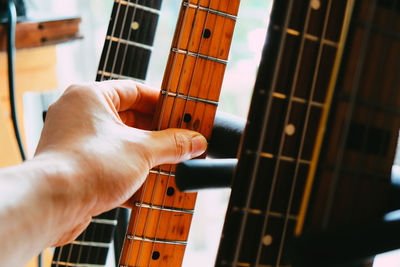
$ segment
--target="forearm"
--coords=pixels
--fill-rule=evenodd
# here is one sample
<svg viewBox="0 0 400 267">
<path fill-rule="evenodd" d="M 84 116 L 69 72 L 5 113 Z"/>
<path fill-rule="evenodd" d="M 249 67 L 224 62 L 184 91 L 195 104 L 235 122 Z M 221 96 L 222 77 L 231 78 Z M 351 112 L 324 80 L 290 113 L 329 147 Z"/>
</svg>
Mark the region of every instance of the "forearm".
<svg viewBox="0 0 400 267">
<path fill-rule="evenodd" d="M 64 162 L 55 158 L 48 158 L 40 157 L 17 166 L 8 168 L 0 171 L 0 203 L 2 203 L 0 210 L 0 261 L 2 266 L 21 266 L 44 248 L 50 246 L 60 239 L 59 235 L 65 231 L 63 228 L 67 227 L 67 222 L 81 219 L 82 215 L 78 216 L 76 207 L 82 207 L 82 203 L 72 203 L 75 202 L 82 202 L 82 199 L 70 199 L 70 195 L 78 195 L 70 193 L 76 189 L 69 183 L 73 180 L 68 177 L 74 175 L 69 166 Z M 75 210 L 71 208 L 75 206 Z"/>
</svg>

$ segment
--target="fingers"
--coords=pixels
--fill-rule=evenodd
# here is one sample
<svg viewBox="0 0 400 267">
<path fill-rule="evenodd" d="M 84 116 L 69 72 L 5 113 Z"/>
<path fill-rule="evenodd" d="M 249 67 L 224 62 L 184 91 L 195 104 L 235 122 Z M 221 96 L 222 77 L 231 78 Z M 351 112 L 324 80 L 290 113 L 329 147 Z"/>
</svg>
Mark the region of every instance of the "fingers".
<svg viewBox="0 0 400 267">
<path fill-rule="evenodd" d="M 157 90 L 148 86 L 131 81 L 127 80 L 110 80 L 97 83 L 102 89 L 104 93 L 111 99 L 118 112 L 130 110 L 135 110 L 143 113 L 152 114 L 154 113 L 154 110 L 159 98 L 159 90 Z"/>
<path fill-rule="evenodd" d="M 166 129 L 166 130 L 150 132 L 151 139 L 148 143 L 148 147 L 151 157 L 151 165 L 155 166 L 168 163 L 178 163 L 199 156 L 204 153 L 207 147 L 207 140 L 200 134 L 196 132 L 182 129 Z"/>
</svg>

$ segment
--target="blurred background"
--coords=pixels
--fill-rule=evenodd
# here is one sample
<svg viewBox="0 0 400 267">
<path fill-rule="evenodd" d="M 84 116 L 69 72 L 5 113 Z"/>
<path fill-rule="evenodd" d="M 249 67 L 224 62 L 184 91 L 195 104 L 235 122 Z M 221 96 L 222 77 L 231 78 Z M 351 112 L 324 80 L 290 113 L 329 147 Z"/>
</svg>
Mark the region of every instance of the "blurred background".
<svg viewBox="0 0 400 267">
<path fill-rule="evenodd" d="M 24 118 L 28 149 L 30 156 L 34 152 L 40 133 L 42 125 L 41 114 L 42 108 L 54 101 L 65 88 L 72 83 L 94 81 L 113 4 L 113 0 L 70 0 L 66 1 L 46 0 L 27 0 L 28 12 L 29 17 L 55 17 L 77 15 L 82 18 L 81 29 L 82 40 L 75 41 L 57 45 L 57 72 L 58 86 L 54 88 L 43 88 L 54 90 L 50 93 L 28 93 L 24 95 Z M 246 118 L 261 51 L 264 42 L 271 0 L 248 0 L 242 1 L 232 45 L 229 62 L 224 81 L 219 109 L 241 117 Z M 213 190 L 203 191 L 199 193 L 196 209 L 183 266 L 200 267 L 213 265 L 222 228 L 230 190 Z M 156 87 L 160 87 L 165 67 L 181 1 L 177 0 L 164 0 L 163 4 L 147 78 L 148 83 Z M 379 257 L 375 265 L 388 267 L 400 266 L 399 259 L 396 253 L 391 253 L 384 257 Z M 113 261 L 109 260 L 108 266 L 114 266 Z M 399 164 L 398 158 L 395 164 Z"/>
</svg>

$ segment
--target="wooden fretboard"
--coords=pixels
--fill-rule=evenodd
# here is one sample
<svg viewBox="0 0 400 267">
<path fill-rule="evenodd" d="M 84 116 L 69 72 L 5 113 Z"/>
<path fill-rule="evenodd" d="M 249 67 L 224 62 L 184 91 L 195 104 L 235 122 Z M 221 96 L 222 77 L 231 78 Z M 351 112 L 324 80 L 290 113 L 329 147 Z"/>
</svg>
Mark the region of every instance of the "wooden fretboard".
<svg viewBox="0 0 400 267">
<path fill-rule="evenodd" d="M 162 85 L 162 89 L 154 123 L 154 130 L 160 130 L 168 128 L 182 128 L 195 130 L 203 134 L 206 138 L 210 137 L 214 118 L 219 98 L 220 90 L 227 61 L 240 0 L 188 0 L 183 1 Z M 163 165 L 152 169 L 145 183 L 135 195 L 132 201 L 132 213 L 120 261 L 120 266 L 181 266 L 195 204 L 196 194 L 179 192 L 176 188 L 174 182 L 175 165 Z"/>
<path fill-rule="evenodd" d="M 105 41 L 96 77 L 96 81 L 115 79 L 131 79 L 139 81 L 145 80 L 151 53 L 162 0 L 133 0 L 129 1 L 115 0 Z M 52 267 L 65 266 L 78 266 L 78 264 L 93 264 L 93 266 L 104 266 L 117 222 L 118 209 L 115 209 L 95 217 L 94 217 L 88 227 L 76 240 L 69 244 L 56 248 L 53 258 Z"/>
<path fill-rule="evenodd" d="M 217 260 L 215 266 L 290 266 L 288 249 L 295 234 L 322 230 L 379 220 L 388 206 L 387 199 L 390 176 L 400 123 L 399 78 L 400 65 L 399 20 L 399 1 L 332 1 L 276 0 L 273 6 L 267 39 L 256 83 L 242 145 Z"/>
</svg>

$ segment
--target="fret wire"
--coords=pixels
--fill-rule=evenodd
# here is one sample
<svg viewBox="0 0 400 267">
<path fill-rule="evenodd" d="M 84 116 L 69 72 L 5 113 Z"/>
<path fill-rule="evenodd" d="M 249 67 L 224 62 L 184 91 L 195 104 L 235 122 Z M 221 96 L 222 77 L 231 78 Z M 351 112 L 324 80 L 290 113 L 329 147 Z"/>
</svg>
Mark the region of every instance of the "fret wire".
<svg viewBox="0 0 400 267">
<path fill-rule="evenodd" d="M 338 43 L 334 41 L 328 40 L 330 39 L 321 38 L 317 36 L 307 33 L 303 33 L 305 39 L 316 42 L 320 42 L 319 41 L 326 45 L 338 48 Z M 288 28 L 286 31 L 287 34 L 295 36 L 300 36 L 301 32 L 298 31 L 293 29 Z M 274 30 L 281 30 L 279 26 L 275 25 L 273 27 Z"/>
<path fill-rule="evenodd" d="M 186 246 L 187 244 L 187 242 L 186 241 L 174 240 L 158 239 L 154 238 L 141 237 L 137 236 L 133 236 L 128 234 L 126 237 L 127 239 L 134 240 L 138 241 L 155 243 L 166 244 L 177 245 L 181 245 Z"/>
<path fill-rule="evenodd" d="M 331 10 L 332 6 L 332 0 L 329 0 L 327 6 L 324 22 L 324 24 L 321 36 L 321 41 L 318 48 L 318 53 L 316 65 L 315 64 L 312 84 L 308 100 L 307 108 L 304 125 L 302 132 L 299 150 L 297 156 L 295 169 L 293 177 L 293 182 L 291 186 L 288 204 L 287 204 L 285 220 L 280 242 L 278 257 L 278 265 L 281 259 L 284 246 L 284 242 L 288 225 L 288 220 L 290 219 L 298 221 L 298 216 L 290 216 L 291 208 L 293 200 L 295 188 L 297 181 L 300 159 L 300 155 L 302 155 L 306 133 L 308 126 L 309 121 L 309 117 L 311 110 L 311 106 L 318 106 L 324 109 L 325 104 L 321 103 L 316 104 L 312 100 L 314 96 L 316 83 L 319 72 L 319 68 L 321 60 L 324 42 L 323 42 L 326 32 Z M 339 47 L 337 43 L 335 43 L 335 47 Z M 297 98 L 293 98 L 294 101 L 298 100 Z M 312 164 L 308 160 L 307 164 Z M 308 25 L 305 27 L 308 28 Z M 307 35 L 304 36 L 307 38 Z"/>
<path fill-rule="evenodd" d="M 241 220 L 241 225 L 238 236 L 237 244 L 234 253 L 233 263 L 236 264 L 239 262 L 239 253 L 242 246 L 243 236 L 244 238 L 245 225 L 247 222 L 248 214 L 245 212 Z M 255 186 L 256 174 L 256 170 L 258 169 L 260 162 L 260 157 L 256 157 L 256 158 L 253 164 L 252 172 L 250 180 L 248 193 L 245 204 L 246 203 L 245 207 L 248 209 L 250 206 L 251 200 L 251 196 Z M 263 116 L 262 121 L 261 136 L 265 136 L 267 128 L 267 123 L 271 109 L 272 97 L 268 97 L 266 105 L 266 111 Z M 281 65 L 281 61 L 283 54 L 283 49 L 285 42 L 285 36 L 283 33 L 280 38 L 279 50 L 277 58 L 276 65 L 275 69 L 279 69 Z M 293 3 L 294 2 L 290 1 L 287 8 L 286 12 L 286 16 L 283 29 L 287 29 L 289 24 L 289 15 L 292 9 Z M 277 70 L 273 75 L 271 88 L 275 88 L 277 81 Z M 262 153 L 262 148 L 263 142 L 260 141 L 257 148 L 257 153 Z"/>
<path fill-rule="evenodd" d="M 218 102 L 216 101 L 206 99 L 190 96 L 185 95 L 183 94 L 171 92 L 164 89 L 162 89 L 161 92 L 162 95 L 167 95 L 171 97 L 182 98 L 180 99 L 188 100 L 196 102 L 202 102 L 200 103 L 210 104 L 216 106 L 218 106 Z"/>
<path fill-rule="evenodd" d="M 105 76 L 110 77 L 111 80 L 113 78 L 118 79 L 122 79 L 131 80 L 136 82 L 143 83 L 146 81 L 144 80 L 132 77 L 119 74 L 113 73 L 108 72 L 99 70 L 97 73 L 97 74 Z"/>
<path fill-rule="evenodd" d="M 354 78 L 353 88 L 350 99 L 349 108 L 349 112 L 347 112 L 346 117 L 345 123 L 343 127 L 343 137 L 348 136 L 350 128 L 350 123 L 353 116 L 354 111 L 355 107 L 355 101 L 360 85 L 363 66 L 365 61 L 368 44 L 368 40 L 371 33 L 372 21 L 375 16 L 376 12 L 377 4 L 377 0 L 374 0 L 369 15 L 368 13 L 369 19 L 366 32 L 364 35 L 361 48 L 361 57 L 358 62 L 357 67 L 353 76 Z M 333 172 L 332 178 L 332 182 L 330 184 L 330 191 L 328 192 L 328 196 L 323 217 L 322 226 L 325 230 L 330 220 L 331 213 L 333 206 L 334 195 L 336 191 L 339 178 L 340 169 L 342 169 L 343 162 L 343 158 L 346 142 L 346 138 L 341 138 L 338 148 L 338 152 L 336 162 L 337 162 L 336 167 Z"/>
<path fill-rule="evenodd" d="M 175 173 L 170 171 L 170 172 L 163 171 L 158 169 L 152 169 L 148 172 L 155 174 L 160 174 L 162 175 L 174 177 L 175 175 Z"/>
<path fill-rule="evenodd" d="M 105 224 L 112 225 L 117 225 L 117 220 L 104 219 L 92 218 L 91 221 L 91 223 Z"/>
<path fill-rule="evenodd" d="M 317 102 L 310 99 L 305 99 L 293 96 L 292 99 L 293 102 L 301 103 L 306 104 L 310 104 L 311 106 L 320 107 L 322 108 L 326 105 L 323 103 Z M 273 97 L 283 99 L 287 99 L 288 96 L 284 94 L 276 92 L 273 92 L 272 95 Z"/>
<path fill-rule="evenodd" d="M 226 65 L 229 62 L 226 60 L 220 59 L 218 58 L 205 55 L 199 53 L 189 52 L 191 51 L 175 48 L 171 48 L 171 51 L 177 53 L 189 56 L 203 59 L 212 61 Z"/>
<path fill-rule="evenodd" d="M 220 16 L 231 19 L 235 21 L 237 20 L 237 16 L 236 16 L 223 12 L 209 8 L 203 7 L 199 5 L 192 4 L 187 2 L 182 2 L 183 6 L 185 6 L 191 8 L 197 9 L 203 11 L 208 12 L 208 13 Z"/>
<path fill-rule="evenodd" d="M 106 40 L 108 40 L 112 42 L 115 42 L 125 44 L 130 46 L 137 47 L 152 51 L 153 49 L 153 47 L 148 45 L 133 41 L 127 40 L 120 38 L 112 36 L 107 35 L 106 38 Z"/>
<path fill-rule="evenodd" d="M 97 247 L 106 248 L 110 248 L 108 247 L 112 244 L 110 243 L 99 242 L 89 241 L 80 241 L 76 240 L 70 243 L 74 245 L 87 246 Z"/>
<path fill-rule="evenodd" d="M 133 7 L 139 9 L 155 14 L 160 15 L 160 10 L 153 8 L 142 5 L 135 3 L 123 0 L 114 0 L 118 3 L 119 2 L 123 5 L 125 5 Z"/>
<path fill-rule="evenodd" d="M 162 211 L 166 211 L 179 213 L 194 214 L 194 210 L 192 210 L 180 208 L 166 207 L 158 205 L 149 204 L 145 203 L 135 202 L 135 206 L 138 207 L 142 207 L 150 209 L 158 210 Z"/>
<path fill-rule="evenodd" d="M 280 162 L 279 157 L 281 157 L 282 152 L 285 139 L 285 132 L 283 129 L 281 136 L 277 157 L 278 159 L 275 164 L 272 180 L 271 189 L 269 193 L 268 201 L 264 223 L 262 228 L 262 232 L 261 236 L 264 236 L 267 228 L 269 219 L 268 215 L 271 209 L 272 199 L 275 193 L 275 188 L 278 178 L 278 171 L 280 166 Z M 304 47 L 305 43 L 305 34 L 300 34 L 301 41 L 299 50 L 296 62 L 295 70 L 288 100 L 288 104 L 286 113 L 283 125 L 287 125 L 289 120 L 291 108 L 292 108 L 292 97 L 293 97 L 300 69 L 301 63 L 303 56 Z M 285 220 L 284 228 L 281 237 L 279 250 L 277 258 L 277 265 L 279 265 L 281 259 L 283 244 L 287 223 Z M 311 3 L 308 3 L 307 14 L 304 23 L 304 32 L 307 32 L 310 17 L 311 7 L 310 8 Z M 256 265 L 260 262 L 262 247 L 262 240 L 260 239 L 259 241 L 256 260 Z M 293 183 L 296 183 L 296 177 L 293 178 Z"/>
<path fill-rule="evenodd" d="M 104 265 L 100 264 L 96 264 L 80 263 L 72 263 L 60 261 L 52 261 L 52 264 L 56 264 L 56 266 L 62 265 L 66 266 L 77 267 L 104 267 Z"/>
</svg>

